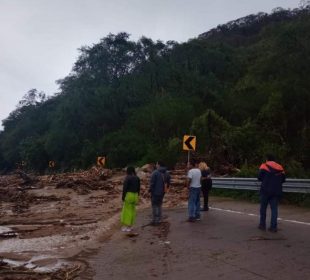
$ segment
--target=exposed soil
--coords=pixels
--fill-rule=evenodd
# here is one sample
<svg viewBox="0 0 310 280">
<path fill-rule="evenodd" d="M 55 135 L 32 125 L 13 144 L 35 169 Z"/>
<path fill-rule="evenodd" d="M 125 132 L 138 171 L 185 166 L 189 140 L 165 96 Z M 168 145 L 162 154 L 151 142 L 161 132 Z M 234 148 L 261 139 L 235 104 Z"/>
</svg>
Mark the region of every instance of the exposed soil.
<svg viewBox="0 0 310 280">
<path fill-rule="evenodd" d="M 125 171 L 113 171 L 94 167 L 86 171 L 73 173 L 35 176 L 19 171 L 14 174 L 0 177 L 0 195 L 1 199 L 0 216 L 0 280 L 5 279 L 74 279 L 88 265 L 84 262 L 73 257 L 98 247 L 99 243 L 111 235 L 114 229 L 119 227 L 119 214 L 122 206 L 121 199 L 122 184 L 125 175 Z M 185 171 L 181 170 L 173 173 L 170 191 L 167 195 L 165 207 L 175 207 L 187 199 L 187 192 L 184 186 L 184 177 Z M 138 174 L 142 182 L 139 208 L 149 207 L 149 196 L 148 189 L 150 170 L 148 166 L 139 170 Z M 159 235 L 165 235 L 169 230 L 169 223 L 162 225 Z"/>
</svg>

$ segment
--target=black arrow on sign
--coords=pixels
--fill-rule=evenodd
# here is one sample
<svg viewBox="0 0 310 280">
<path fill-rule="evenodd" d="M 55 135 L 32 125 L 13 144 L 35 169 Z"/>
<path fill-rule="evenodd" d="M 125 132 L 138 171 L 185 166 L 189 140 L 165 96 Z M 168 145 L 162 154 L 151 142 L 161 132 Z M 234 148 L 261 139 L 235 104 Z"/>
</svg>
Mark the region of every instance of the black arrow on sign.
<svg viewBox="0 0 310 280">
<path fill-rule="evenodd" d="M 105 157 L 100 157 L 98 160 L 99 165 L 103 166 L 105 162 Z"/>
<path fill-rule="evenodd" d="M 189 150 L 194 150 L 194 148 L 191 144 L 190 142 L 196 137 L 193 136 L 189 136 L 188 138 L 184 143 L 187 147 Z"/>
</svg>

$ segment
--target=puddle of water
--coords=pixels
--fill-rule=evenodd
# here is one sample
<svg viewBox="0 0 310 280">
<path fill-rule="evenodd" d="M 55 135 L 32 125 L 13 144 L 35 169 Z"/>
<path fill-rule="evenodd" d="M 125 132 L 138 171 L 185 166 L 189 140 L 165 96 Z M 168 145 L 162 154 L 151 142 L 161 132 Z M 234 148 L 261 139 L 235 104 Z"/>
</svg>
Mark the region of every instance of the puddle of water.
<svg viewBox="0 0 310 280">
<path fill-rule="evenodd" d="M 51 256 L 43 255 L 41 256 L 35 256 L 29 261 L 28 265 L 32 265 L 33 266 L 33 270 L 37 272 L 53 272 L 58 270 L 66 266 L 70 266 L 70 262 L 66 261 L 65 260 L 53 257 Z"/>
<path fill-rule="evenodd" d="M 75 254 L 77 250 L 78 251 L 87 246 L 93 240 L 100 237 L 104 232 L 108 232 L 117 221 L 118 223 L 119 216 L 117 213 L 108 220 L 98 222 L 97 228 L 93 229 L 89 232 L 89 226 L 82 229 L 84 232 L 80 234 L 73 234 L 69 232 L 66 234 L 57 234 L 49 236 L 26 239 L 13 238 L 1 240 L 0 253 L 4 253 L 9 252 L 14 253 L 30 251 L 41 252 L 60 250 L 68 248 Z M 3 232 L 5 228 L 5 230 L 11 231 L 10 227 L 3 227 Z M 85 239 L 85 235 L 90 235 L 90 241 L 87 239 Z M 70 226 L 72 229 L 81 227 L 82 226 Z M 84 231 L 87 229 L 88 233 Z"/>
<path fill-rule="evenodd" d="M 14 267 L 23 266 L 25 263 L 26 262 L 13 260 L 9 259 L 4 259 L 6 258 L 2 259 L 2 261 L 9 265 Z"/>
<path fill-rule="evenodd" d="M 9 265 L 9 266 L 14 267 L 24 267 L 30 269 L 31 269 L 35 272 L 54 272 L 66 266 L 70 266 L 70 262 L 61 259 L 57 259 L 54 257 L 46 255 L 42 255 L 40 256 L 36 256 L 31 259 L 32 260 L 26 261 L 19 261 L 5 258 L 1 260 Z"/>
<path fill-rule="evenodd" d="M 0 226 L 0 234 L 2 234 L 7 233 L 12 231 L 11 228 L 2 226 Z"/>
<path fill-rule="evenodd" d="M 54 248 L 58 248 L 64 244 L 68 244 L 71 240 L 72 243 L 73 236 L 68 236 L 55 235 L 51 236 L 43 237 L 28 239 L 6 239 L 1 241 L 0 252 L 0 253 L 5 252 L 13 252 L 18 253 L 16 252 L 35 251 L 39 252 L 42 251 L 46 251 L 50 250 Z"/>
<path fill-rule="evenodd" d="M 20 266 L 28 268 L 36 272 L 53 272 L 65 267 L 70 267 L 74 263 L 65 259 L 73 256 L 80 252 L 83 249 L 97 247 L 98 245 L 98 240 L 102 235 L 110 230 L 119 221 L 119 214 L 116 214 L 107 220 L 98 222 L 96 228 L 91 225 L 87 227 L 75 226 L 71 226 L 72 229 L 81 227 L 84 231 L 79 234 L 73 234 L 67 231 L 67 235 L 62 235 L 58 234 L 44 237 L 40 237 L 28 239 L 20 239 L 18 238 L 1 240 L 0 253 L 10 253 L 14 255 L 27 254 L 27 256 L 23 259 L 15 259 L 11 256 L 7 256 L 2 260 L 12 267 L 16 267 Z M 1 227 L 2 232 L 12 231 L 10 227 Z M 89 231 L 90 227 L 93 230 Z M 90 238 L 85 238 L 86 236 Z"/>
</svg>

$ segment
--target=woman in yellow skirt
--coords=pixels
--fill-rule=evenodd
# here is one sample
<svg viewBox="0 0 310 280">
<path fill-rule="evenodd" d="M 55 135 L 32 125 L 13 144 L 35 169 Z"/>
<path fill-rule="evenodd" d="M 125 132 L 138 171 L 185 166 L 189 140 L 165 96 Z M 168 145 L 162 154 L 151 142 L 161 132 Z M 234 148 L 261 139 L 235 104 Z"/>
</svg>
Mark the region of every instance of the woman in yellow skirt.
<svg viewBox="0 0 310 280">
<path fill-rule="evenodd" d="M 138 198 L 140 191 L 140 180 L 138 176 L 136 175 L 134 167 L 129 166 L 126 171 L 127 175 L 124 181 L 123 186 L 123 191 L 122 196 L 123 206 L 121 216 L 122 231 L 124 232 L 128 232 L 132 231 L 132 227 L 135 222 L 136 214 L 136 205 L 138 202 Z"/>
</svg>

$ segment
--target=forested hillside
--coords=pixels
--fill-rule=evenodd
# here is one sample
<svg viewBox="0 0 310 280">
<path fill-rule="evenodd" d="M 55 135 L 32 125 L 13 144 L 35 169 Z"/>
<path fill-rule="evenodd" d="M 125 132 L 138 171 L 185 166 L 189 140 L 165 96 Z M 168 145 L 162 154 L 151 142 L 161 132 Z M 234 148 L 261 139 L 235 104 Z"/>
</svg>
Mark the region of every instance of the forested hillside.
<svg viewBox="0 0 310 280">
<path fill-rule="evenodd" d="M 91 46 L 83 46 L 70 74 L 59 82 L 59 92 L 48 98 L 36 89 L 30 90 L 17 107 L 3 122 L 4 130 L 0 135 L 0 166 L 2 171 L 8 171 L 15 168 L 17 163 L 25 162 L 26 168 L 42 172 L 48 168 L 48 161 L 55 160 L 57 169 L 64 171 L 76 168 L 86 168 L 94 164 L 97 156 L 106 155 L 108 165 L 112 167 L 122 167 L 128 164 L 141 164 L 163 158 L 171 167 L 176 161 L 186 158 L 186 153 L 182 151 L 182 139 L 184 134 L 197 135 L 197 156 L 205 158 L 215 169 L 223 165 L 235 166 L 245 172 L 261 163 L 267 151 L 275 153 L 286 168 L 289 176 L 309 176 L 310 162 L 310 6 L 293 10 L 277 9 L 271 14 L 258 13 L 217 27 L 185 43 L 154 41 L 145 37 L 133 42 L 128 33 L 111 34 Z"/>
</svg>

